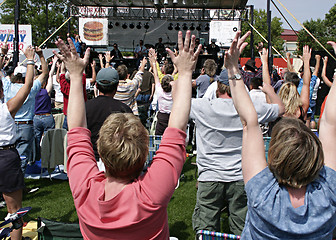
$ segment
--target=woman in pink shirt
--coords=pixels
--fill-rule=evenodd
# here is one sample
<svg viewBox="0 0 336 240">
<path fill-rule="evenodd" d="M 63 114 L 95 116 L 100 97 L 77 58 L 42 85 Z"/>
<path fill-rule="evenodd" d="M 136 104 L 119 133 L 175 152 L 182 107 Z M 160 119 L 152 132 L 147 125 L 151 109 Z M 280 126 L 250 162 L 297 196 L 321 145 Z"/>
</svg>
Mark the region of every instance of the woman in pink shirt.
<svg viewBox="0 0 336 240">
<path fill-rule="evenodd" d="M 168 51 L 179 72 L 170 119 L 159 149 L 150 167 L 145 174 L 140 175 L 148 153 L 148 134 L 138 118 L 130 114 L 113 114 L 107 118 L 101 129 L 98 141 L 98 151 L 106 169 L 106 173 L 99 172 L 90 141 L 90 132 L 87 128 L 83 93 L 81 89 L 81 81 L 82 73 L 89 60 L 89 49 L 87 50 L 83 59 L 79 57 L 72 42 L 68 47 L 60 38 L 56 43 L 62 55 L 55 53 L 65 64 L 70 74 L 71 82 L 68 109 L 68 124 L 69 128 L 68 137 L 68 172 L 69 182 L 78 216 L 82 234 L 85 239 L 169 239 L 167 206 L 176 185 L 185 160 L 185 130 L 189 115 L 191 100 L 191 79 L 201 47 L 194 53 L 195 41 L 195 36 L 190 37 L 190 31 L 187 31 L 185 43 L 182 42 L 182 32 L 179 32 L 179 55 L 175 57 L 172 51 Z"/>
</svg>

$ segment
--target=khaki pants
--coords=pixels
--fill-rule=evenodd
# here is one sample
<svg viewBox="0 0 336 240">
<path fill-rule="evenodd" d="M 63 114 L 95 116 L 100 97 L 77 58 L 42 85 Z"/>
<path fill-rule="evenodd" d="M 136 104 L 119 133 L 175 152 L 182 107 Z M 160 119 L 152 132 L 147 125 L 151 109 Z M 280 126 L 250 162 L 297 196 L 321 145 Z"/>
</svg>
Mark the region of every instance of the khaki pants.
<svg viewBox="0 0 336 240">
<path fill-rule="evenodd" d="M 247 199 L 244 187 L 244 181 L 238 181 L 234 182 L 198 182 L 197 200 L 192 219 L 193 228 L 196 233 L 199 230 L 205 230 L 221 232 L 220 225 L 221 210 L 226 206 L 229 213 L 229 224 L 231 232 L 236 235 L 241 235 L 244 226 L 247 209 Z"/>
</svg>

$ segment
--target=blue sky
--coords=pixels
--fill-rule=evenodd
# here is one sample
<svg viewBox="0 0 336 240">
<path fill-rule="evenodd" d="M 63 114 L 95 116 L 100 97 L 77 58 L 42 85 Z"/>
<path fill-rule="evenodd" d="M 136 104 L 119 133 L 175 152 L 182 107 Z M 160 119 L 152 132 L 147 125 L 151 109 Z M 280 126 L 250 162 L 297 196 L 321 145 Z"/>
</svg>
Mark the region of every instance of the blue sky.
<svg viewBox="0 0 336 240">
<path fill-rule="evenodd" d="M 307 20 L 313 19 L 314 20 L 319 19 L 317 18 L 323 19 L 325 18 L 325 14 L 328 13 L 331 8 L 336 4 L 336 0 L 279 0 L 298 20 L 302 23 Z M 283 14 L 296 31 L 301 29 L 301 27 L 279 3 L 277 0 L 273 0 Z M 247 5 L 254 5 L 254 9 L 267 9 L 267 0 L 248 0 Z M 290 29 L 289 25 L 286 22 L 282 17 L 278 11 L 271 2 L 271 6 L 272 16 L 280 17 L 283 24 L 283 28 Z"/>
</svg>

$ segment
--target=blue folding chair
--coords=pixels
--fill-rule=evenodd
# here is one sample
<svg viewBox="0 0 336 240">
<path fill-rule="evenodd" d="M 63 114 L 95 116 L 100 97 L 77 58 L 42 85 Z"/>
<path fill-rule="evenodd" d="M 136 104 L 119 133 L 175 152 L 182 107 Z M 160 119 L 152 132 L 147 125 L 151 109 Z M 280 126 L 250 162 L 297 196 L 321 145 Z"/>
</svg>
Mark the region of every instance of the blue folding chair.
<svg viewBox="0 0 336 240">
<path fill-rule="evenodd" d="M 233 234 L 229 234 L 217 232 L 205 230 L 201 230 L 197 231 L 198 240 L 232 240 L 241 239 L 241 237 Z"/>
</svg>

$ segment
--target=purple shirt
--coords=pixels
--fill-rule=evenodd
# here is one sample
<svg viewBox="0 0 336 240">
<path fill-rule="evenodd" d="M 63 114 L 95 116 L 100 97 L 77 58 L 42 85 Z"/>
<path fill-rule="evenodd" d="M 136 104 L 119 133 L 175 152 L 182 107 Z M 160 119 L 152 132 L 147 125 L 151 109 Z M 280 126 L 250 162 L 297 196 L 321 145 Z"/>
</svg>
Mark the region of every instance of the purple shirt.
<svg viewBox="0 0 336 240">
<path fill-rule="evenodd" d="M 51 113 L 51 99 L 46 89 L 40 89 L 40 90 L 37 94 L 35 98 L 35 114 L 50 113 Z"/>
</svg>

